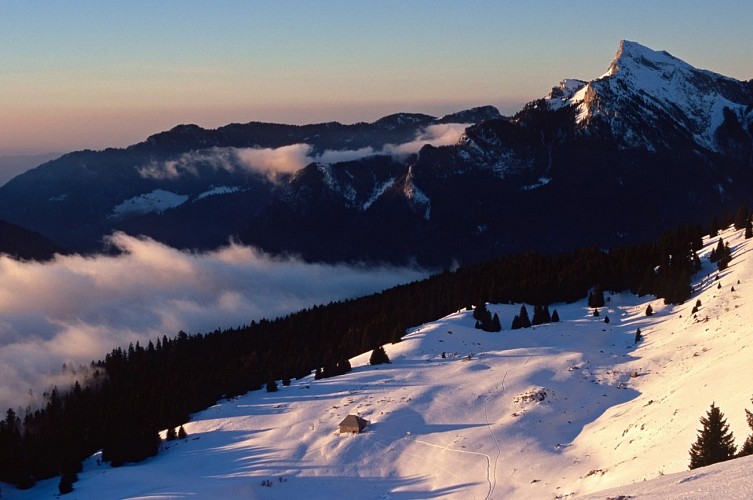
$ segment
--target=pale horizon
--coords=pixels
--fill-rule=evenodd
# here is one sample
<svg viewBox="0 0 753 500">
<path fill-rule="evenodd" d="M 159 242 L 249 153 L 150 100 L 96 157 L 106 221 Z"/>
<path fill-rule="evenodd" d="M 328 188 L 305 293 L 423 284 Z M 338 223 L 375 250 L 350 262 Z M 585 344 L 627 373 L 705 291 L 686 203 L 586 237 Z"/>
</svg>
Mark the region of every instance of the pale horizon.
<svg viewBox="0 0 753 500">
<path fill-rule="evenodd" d="M 0 155 L 35 154 L 128 146 L 181 123 L 193 123 L 206 128 L 253 121 L 299 124 L 338 121 L 345 123 L 371 121 L 395 112 L 419 112 L 437 116 L 475 106 L 492 105 L 511 115 L 529 101 L 542 97 L 563 78 L 595 79 L 607 69 L 622 39 L 634 40 L 656 50 L 666 50 L 693 65 L 742 80 L 753 79 L 753 38 L 749 34 L 753 11 L 746 2 L 729 0 L 709 4 L 699 1 L 669 2 L 545 2 L 534 5 L 508 1 L 462 4 L 441 0 L 427 6 L 412 2 L 275 2 L 164 2 L 42 4 L 34 2 L 3 2 L 0 53 Z"/>
</svg>

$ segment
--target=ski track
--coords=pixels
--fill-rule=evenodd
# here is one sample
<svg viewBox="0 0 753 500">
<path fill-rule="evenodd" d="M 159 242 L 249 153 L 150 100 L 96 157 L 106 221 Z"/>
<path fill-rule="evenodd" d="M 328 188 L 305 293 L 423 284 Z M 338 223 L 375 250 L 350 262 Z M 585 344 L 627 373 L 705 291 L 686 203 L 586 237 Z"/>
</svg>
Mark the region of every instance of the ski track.
<svg viewBox="0 0 753 500">
<path fill-rule="evenodd" d="M 478 452 L 474 452 L 463 450 L 455 449 L 432 443 L 415 438 L 414 442 L 441 449 L 445 451 L 481 456 L 485 457 L 487 463 L 486 480 L 489 486 L 489 494 L 484 498 L 488 498 L 492 490 L 492 483 L 490 475 L 491 471 L 491 458 L 486 454 Z M 471 495 L 475 498 L 475 494 L 471 491 Z"/>
</svg>

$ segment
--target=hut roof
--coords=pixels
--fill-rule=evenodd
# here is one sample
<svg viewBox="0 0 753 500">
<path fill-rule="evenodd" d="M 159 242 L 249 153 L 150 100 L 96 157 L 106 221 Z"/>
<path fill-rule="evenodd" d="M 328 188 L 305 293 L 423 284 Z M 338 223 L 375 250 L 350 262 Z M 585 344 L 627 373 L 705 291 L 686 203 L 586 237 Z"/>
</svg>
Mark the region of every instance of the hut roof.
<svg viewBox="0 0 753 500">
<path fill-rule="evenodd" d="M 369 423 L 364 419 L 355 415 L 347 415 L 339 425 L 340 433 L 349 432 L 354 432 L 358 433 L 362 431 Z"/>
</svg>

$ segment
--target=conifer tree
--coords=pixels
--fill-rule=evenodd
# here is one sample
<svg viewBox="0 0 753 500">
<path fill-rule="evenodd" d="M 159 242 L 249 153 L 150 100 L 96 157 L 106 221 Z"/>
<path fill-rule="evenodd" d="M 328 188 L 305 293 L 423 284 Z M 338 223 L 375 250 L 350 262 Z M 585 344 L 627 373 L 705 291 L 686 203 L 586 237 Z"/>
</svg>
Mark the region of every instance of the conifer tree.
<svg viewBox="0 0 753 500">
<path fill-rule="evenodd" d="M 690 469 L 701 467 L 728 460 L 735 456 L 735 450 L 734 439 L 723 413 L 712 403 L 710 408 L 705 417 L 701 417 L 700 421 L 703 426 L 698 432 L 697 440 L 692 445 L 690 451 Z"/>
<path fill-rule="evenodd" d="M 498 332 L 502 330 L 500 319 L 497 313 L 495 312 L 492 319 L 490 331 L 494 332 Z"/>
<path fill-rule="evenodd" d="M 750 434 L 746 439 L 739 452 L 737 456 L 745 456 L 753 454 L 753 434 Z M 746 420 L 748 425 L 753 431 L 753 414 L 745 408 Z M 753 399 L 750 400 L 753 402 Z"/>
<path fill-rule="evenodd" d="M 473 316 L 476 320 L 476 329 L 481 329 L 485 331 L 492 331 L 492 315 L 486 306 L 483 302 L 474 309 Z"/>
<path fill-rule="evenodd" d="M 521 328 L 521 326 L 520 317 L 517 315 L 515 315 L 512 321 L 511 326 L 511 330 L 516 330 Z"/>
<path fill-rule="evenodd" d="M 522 305 L 520 311 L 519 317 L 520 325 L 521 328 L 528 328 L 531 326 L 531 322 L 526 308 L 525 305 Z"/>
<path fill-rule="evenodd" d="M 61 477 L 58 487 L 60 495 L 64 495 L 73 492 L 73 483 L 78 480 L 77 474 L 73 473 L 64 473 Z"/>
<path fill-rule="evenodd" d="M 381 346 L 374 349 L 370 357 L 369 364 L 374 365 L 382 364 L 391 362 L 387 354 L 382 346 Z"/>
<path fill-rule="evenodd" d="M 709 235 L 710 237 L 714 237 L 718 235 L 718 231 L 720 227 L 720 224 L 717 217 L 715 216 L 714 216 L 710 224 L 709 229 Z"/>
<path fill-rule="evenodd" d="M 642 340 L 642 334 L 640 328 L 638 328 L 635 335 L 635 344 L 636 344 Z"/>
<path fill-rule="evenodd" d="M 481 320 L 483 320 L 488 312 L 488 310 L 485 303 L 481 302 L 480 304 L 475 307 L 473 311 L 473 315 L 474 319 Z"/>
<path fill-rule="evenodd" d="M 337 368 L 336 373 L 337 375 L 341 375 L 350 372 L 352 369 L 352 367 L 349 360 L 347 358 L 342 360 L 337 363 Z"/>
<path fill-rule="evenodd" d="M 183 426 L 181 425 L 179 428 L 178 433 L 178 437 L 179 439 L 183 439 L 187 438 L 187 434 Z"/>
<path fill-rule="evenodd" d="M 731 261 L 731 251 L 728 244 L 729 243 L 725 244 L 721 253 L 717 250 L 718 257 L 717 266 L 720 271 L 726 269 Z"/>
<path fill-rule="evenodd" d="M 747 205 L 743 203 L 739 208 L 734 221 L 734 225 L 735 229 L 739 230 L 745 228 L 750 219 Z"/>
<path fill-rule="evenodd" d="M 544 323 L 543 314 L 543 307 L 539 305 L 535 305 L 534 308 L 533 318 L 532 321 L 532 325 L 536 326 Z"/>
<path fill-rule="evenodd" d="M 727 268 L 728 265 L 731 260 L 731 251 L 728 244 L 725 244 L 722 238 L 720 238 L 717 245 L 711 252 L 708 259 L 712 262 L 716 262 L 719 270 L 723 270 Z"/>
<path fill-rule="evenodd" d="M 648 316 L 652 316 L 654 312 L 652 307 L 650 303 L 645 310 L 645 315 Z"/>
<path fill-rule="evenodd" d="M 278 387 L 275 380 L 274 379 L 270 377 L 267 382 L 266 385 L 266 391 L 269 392 L 276 392 L 278 389 Z"/>
<path fill-rule="evenodd" d="M 693 255 L 693 268 L 696 273 L 702 269 L 702 264 L 700 258 L 697 253 L 694 250 Z"/>
<path fill-rule="evenodd" d="M 551 318 L 551 322 L 559 322 L 560 320 L 560 318 L 557 310 L 555 309 L 552 313 Z"/>
<path fill-rule="evenodd" d="M 170 427 L 167 429 L 166 436 L 166 441 L 171 441 L 176 439 L 177 437 L 176 431 L 174 427 Z"/>
</svg>

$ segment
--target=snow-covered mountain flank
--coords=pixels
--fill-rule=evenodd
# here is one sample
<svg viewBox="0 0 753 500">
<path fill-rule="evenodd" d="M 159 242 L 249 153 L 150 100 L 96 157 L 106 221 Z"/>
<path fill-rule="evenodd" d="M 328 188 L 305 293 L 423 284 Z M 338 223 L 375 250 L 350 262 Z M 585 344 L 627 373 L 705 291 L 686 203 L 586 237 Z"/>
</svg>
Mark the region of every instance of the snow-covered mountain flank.
<svg viewBox="0 0 753 500">
<path fill-rule="evenodd" d="M 686 223 L 707 223 L 708 214 L 735 210 L 753 188 L 753 82 L 737 80 L 694 67 L 669 54 L 623 40 L 606 73 L 593 80 L 564 79 L 547 97 L 529 103 L 513 117 L 502 117 L 494 107 L 484 106 L 441 117 L 400 113 L 373 122 L 348 125 L 333 123 L 299 126 L 260 123 L 232 124 L 212 131 L 185 124 L 124 149 L 70 153 L 13 179 L 0 189 L 0 218 L 40 232 L 71 250 L 99 250 L 103 238 L 114 230 L 146 235 L 175 247 L 209 249 L 225 244 L 231 238 L 276 254 L 296 253 L 311 261 L 369 261 L 416 262 L 429 266 L 445 266 L 453 262 L 469 263 L 503 254 L 529 250 L 567 250 L 590 244 L 606 247 L 652 239 L 662 231 Z"/>
<path fill-rule="evenodd" d="M 749 302 L 753 280 L 752 239 L 743 239 L 743 232 L 730 229 L 706 241 L 700 253 L 703 268 L 693 277 L 693 295 L 685 304 L 672 306 L 654 298 L 609 293 L 597 317 L 584 301 L 549 306 L 557 311 L 561 321 L 514 331 L 508 327 L 522 304 L 488 304 L 489 311 L 499 314 L 504 330 L 495 334 L 475 329 L 471 310 L 461 310 L 442 319 L 413 328 L 401 342 L 384 346 L 392 364 L 370 366 L 368 353 L 350 360 L 353 372 L 329 379 L 301 378 L 275 392 L 257 391 L 222 401 L 182 423 L 189 437 L 163 443 L 159 456 L 113 469 L 97 454 L 86 461 L 72 496 L 76 498 L 476 498 L 684 498 L 697 498 L 709 493 L 720 498 L 750 498 L 753 486 L 745 471 L 750 463 L 748 458 L 687 472 L 689 447 L 696 437 L 700 419 L 713 401 L 725 413 L 739 445 L 749 433 L 743 410 L 752 408 L 748 351 L 753 347 Z M 4 499 L 57 497 L 58 480 L 53 478 L 27 491 L 3 488 Z M 721 273 L 707 258 L 721 236 L 731 247 L 733 260 Z M 370 422 L 361 434 L 339 434 L 337 425 L 350 413 Z M 643 339 L 636 343 L 636 330 L 640 329 Z M 655 314 L 645 315 L 650 304 Z"/>
<path fill-rule="evenodd" d="M 753 121 L 753 108 L 751 101 L 752 82 L 742 82 L 705 70 L 697 69 L 664 51 L 654 51 L 634 42 L 623 40 L 613 62 L 603 76 L 591 82 L 566 80 L 546 99 L 550 107 L 575 106 L 577 122 L 586 133 L 608 131 L 623 148 L 644 148 L 651 151 L 659 147 L 671 147 L 674 141 L 682 139 L 712 152 L 725 152 L 728 129 L 747 130 L 749 135 Z"/>
</svg>

